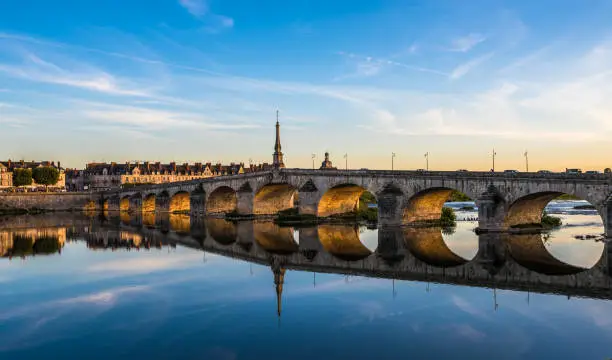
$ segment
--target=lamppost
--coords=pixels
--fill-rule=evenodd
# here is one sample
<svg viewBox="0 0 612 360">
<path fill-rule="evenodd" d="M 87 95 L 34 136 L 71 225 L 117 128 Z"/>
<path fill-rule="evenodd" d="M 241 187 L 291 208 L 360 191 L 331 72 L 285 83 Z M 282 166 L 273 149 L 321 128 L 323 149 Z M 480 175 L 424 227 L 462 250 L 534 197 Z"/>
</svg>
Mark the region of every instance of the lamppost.
<svg viewBox="0 0 612 360">
<path fill-rule="evenodd" d="M 394 170 L 394 159 L 396 155 L 393 151 L 392 153 L 391 159 L 392 165 L 392 170 Z"/>
<path fill-rule="evenodd" d="M 526 151 L 524 152 L 525 162 L 526 168 L 526 172 L 529 172 L 528 155 L 528 151 Z"/>
<path fill-rule="evenodd" d="M 312 153 L 314 154 L 311 154 L 312 160 L 312 168 L 314 171 L 315 167 L 315 162 L 316 154 Z"/>
<path fill-rule="evenodd" d="M 429 168 L 429 152 L 426 152 L 424 155 L 424 156 L 426 160 L 426 169 L 428 172 Z"/>
<path fill-rule="evenodd" d="M 492 172 L 495 172 L 495 159 L 496 153 L 493 147 L 492 154 Z"/>
<path fill-rule="evenodd" d="M 344 154 L 345 162 L 345 168 L 348 172 L 348 154 L 346 153 Z"/>
</svg>

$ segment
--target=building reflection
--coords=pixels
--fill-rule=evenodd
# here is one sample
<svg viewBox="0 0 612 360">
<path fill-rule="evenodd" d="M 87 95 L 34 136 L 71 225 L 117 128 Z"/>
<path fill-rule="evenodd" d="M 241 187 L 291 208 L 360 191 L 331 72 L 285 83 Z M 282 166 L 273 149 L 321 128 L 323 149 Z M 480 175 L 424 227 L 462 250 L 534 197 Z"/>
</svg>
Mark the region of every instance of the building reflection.
<svg viewBox="0 0 612 360">
<path fill-rule="evenodd" d="M 57 228 L 49 227 L 46 228 L 8 229 L 0 231 L 0 256 L 8 258 L 19 257 L 24 258 L 28 256 L 45 255 L 60 253 L 66 241 L 66 228 Z"/>
</svg>

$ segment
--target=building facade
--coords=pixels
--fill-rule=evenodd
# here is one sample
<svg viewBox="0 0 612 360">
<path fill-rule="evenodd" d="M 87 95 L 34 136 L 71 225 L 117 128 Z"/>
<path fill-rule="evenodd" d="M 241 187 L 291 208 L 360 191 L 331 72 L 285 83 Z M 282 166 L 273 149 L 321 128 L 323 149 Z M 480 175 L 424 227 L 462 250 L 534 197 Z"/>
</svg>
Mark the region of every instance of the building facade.
<svg viewBox="0 0 612 360">
<path fill-rule="evenodd" d="M 147 184 L 155 184 L 177 182 L 217 176 L 241 174 L 245 172 L 244 165 L 232 163 L 228 165 L 206 163 L 184 164 L 179 165 L 174 162 L 167 164 L 149 161 L 119 164 L 115 162 L 107 163 L 89 163 L 84 170 L 71 169 L 67 170 L 67 187 L 69 191 L 101 191 L 119 188 L 123 186 Z"/>
</svg>

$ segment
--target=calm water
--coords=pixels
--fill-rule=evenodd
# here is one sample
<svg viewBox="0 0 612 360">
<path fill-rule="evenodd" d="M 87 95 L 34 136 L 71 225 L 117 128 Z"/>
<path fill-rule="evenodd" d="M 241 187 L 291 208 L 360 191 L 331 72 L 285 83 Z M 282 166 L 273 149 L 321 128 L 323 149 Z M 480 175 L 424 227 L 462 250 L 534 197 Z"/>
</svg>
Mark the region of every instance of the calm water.
<svg viewBox="0 0 612 360">
<path fill-rule="evenodd" d="M 184 359 L 440 358 L 499 359 L 607 359 L 612 357 L 612 292 L 608 278 L 592 278 L 600 269 L 607 269 L 607 245 L 594 239 L 576 240 L 575 235 L 600 235 L 603 231 L 599 215 L 563 213 L 564 227 L 549 234 L 496 239 L 479 237 L 472 232 L 476 222 L 460 221 L 454 234 L 442 234 L 438 228 L 393 232 L 341 226 L 298 229 L 277 227 L 270 223 L 249 223 L 238 226 L 219 220 L 192 220 L 183 216 L 166 219 L 130 218 L 91 219 L 80 215 L 0 218 L 0 290 L 0 359 L 70 358 L 85 359 L 179 358 Z M 485 247 L 495 243 L 508 251 L 502 261 L 487 262 Z"/>
</svg>

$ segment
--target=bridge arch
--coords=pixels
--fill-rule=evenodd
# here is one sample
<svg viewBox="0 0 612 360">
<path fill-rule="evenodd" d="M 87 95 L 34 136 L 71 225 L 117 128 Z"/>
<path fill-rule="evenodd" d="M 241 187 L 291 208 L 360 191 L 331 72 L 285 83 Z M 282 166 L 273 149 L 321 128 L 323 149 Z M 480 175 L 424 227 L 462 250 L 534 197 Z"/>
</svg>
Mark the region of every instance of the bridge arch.
<svg viewBox="0 0 612 360">
<path fill-rule="evenodd" d="M 145 212 L 155 212 L 156 208 L 156 194 L 154 193 L 149 193 L 144 196 L 142 204 L 142 211 Z"/>
<path fill-rule="evenodd" d="M 350 183 L 336 185 L 328 189 L 323 195 L 319 201 L 317 208 L 317 216 L 322 217 L 326 217 L 354 212 L 357 210 L 359 204 L 359 200 L 362 194 L 367 191 L 367 189 L 358 185 Z M 372 194 L 372 195 L 377 202 L 376 194 Z"/>
<path fill-rule="evenodd" d="M 170 199 L 170 204 L 169 209 L 170 213 L 189 213 L 190 209 L 190 194 L 186 191 L 179 191 L 174 193 Z"/>
<path fill-rule="evenodd" d="M 508 228 L 524 226 L 539 226 L 542 222 L 544 211 L 547 206 L 553 201 L 564 195 L 568 195 L 576 199 L 587 201 L 589 203 L 581 205 L 592 205 L 592 210 L 596 210 L 604 224 L 606 223 L 605 205 L 598 204 L 587 196 L 580 194 L 570 194 L 559 191 L 542 191 L 525 195 L 516 199 L 508 205 L 504 219 L 504 227 Z"/>
<path fill-rule="evenodd" d="M 281 211 L 294 208 L 294 201 L 297 196 L 297 189 L 293 186 L 289 184 L 268 184 L 261 187 L 256 193 L 253 202 L 253 214 L 258 215 L 274 215 Z"/>
<path fill-rule="evenodd" d="M 449 199 L 455 190 L 455 189 L 447 187 L 432 187 L 418 192 L 411 196 L 407 201 L 402 213 L 402 217 L 403 223 L 419 223 L 435 221 L 440 219 L 444 205 Z M 465 195 L 472 199 L 469 195 Z"/>
<path fill-rule="evenodd" d="M 207 214 L 217 214 L 228 213 L 236 210 L 237 206 L 237 196 L 236 191 L 232 188 L 228 186 L 219 186 L 209 194 L 207 202 L 206 211 Z"/>
</svg>

